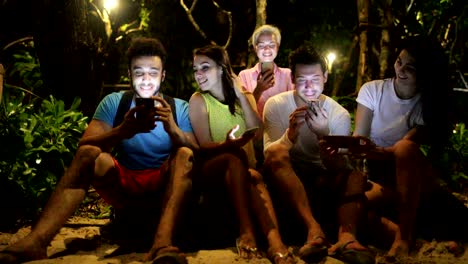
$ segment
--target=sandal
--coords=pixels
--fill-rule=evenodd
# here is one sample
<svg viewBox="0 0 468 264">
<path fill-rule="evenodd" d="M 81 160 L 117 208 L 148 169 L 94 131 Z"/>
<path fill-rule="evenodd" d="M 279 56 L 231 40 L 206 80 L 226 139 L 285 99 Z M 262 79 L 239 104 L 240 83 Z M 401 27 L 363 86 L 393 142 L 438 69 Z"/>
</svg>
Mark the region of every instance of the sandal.
<svg viewBox="0 0 468 264">
<path fill-rule="evenodd" d="M 241 244 L 240 238 L 237 238 L 236 241 L 236 246 L 237 252 L 240 258 L 246 259 L 250 259 L 254 257 L 260 258 L 261 256 L 260 252 L 259 252 L 257 247 L 248 246 L 248 245 Z"/>
<path fill-rule="evenodd" d="M 317 263 L 327 256 L 328 252 L 328 246 L 329 244 L 325 238 L 326 237 L 320 236 L 316 236 L 312 238 L 314 239 L 308 241 L 300 248 L 298 253 L 299 257 L 307 263 Z M 314 244 L 314 240 L 315 241 L 320 239 L 324 240 L 323 241 L 323 242 L 318 244 Z"/>
<path fill-rule="evenodd" d="M 165 246 L 158 249 L 157 250 L 156 256 L 151 263 L 154 264 L 188 264 L 188 262 L 186 256 L 182 253 L 180 251 L 177 247 L 171 246 Z"/>
<path fill-rule="evenodd" d="M 341 246 L 334 252 L 329 255 L 348 264 L 374 264 L 375 262 L 375 254 L 369 249 L 362 250 L 352 249 L 347 249 L 346 247 L 350 244 L 358 241 L 352 240 L 345 243 Z"/>
</svg>

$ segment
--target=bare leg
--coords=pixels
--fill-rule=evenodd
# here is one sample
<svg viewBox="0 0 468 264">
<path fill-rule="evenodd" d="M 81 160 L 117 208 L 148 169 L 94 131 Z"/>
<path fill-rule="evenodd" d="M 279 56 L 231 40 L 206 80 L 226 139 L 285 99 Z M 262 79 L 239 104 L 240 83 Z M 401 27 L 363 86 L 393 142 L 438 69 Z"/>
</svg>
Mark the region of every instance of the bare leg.
<svg viewBox="0 0 468 264">
<path fill-rule="evenodd" d="M 399 219 L 399 223 L 401 235 L 401 240 L 396 240 L 388 255 L 408 255 L 410 246 L 413 241 L 413 229 L 416 217 L 417 208 L 419 203 L 420 197 L 424 182 L 432 182 L 431 174 L 422 152 L 419 149 L 419 145 L 409 140 L 401 140 L 392 147 L 395 158 L 396 172 L 396 190 Z"/>
<path fill-rule="evenodd" d="M 288 248 L 284 245 L 279 232 L 277 219 L 270 196 L 261 176 L 256 170 L 250 169 L 250 173 L 253 181 L 251 189 L 252 204 L 253 208 L 257 215 L 261 228 L 267 239 L 269 247 L 268 250 L 268 254 L 274 263 L 296 263 L 292 257 L 288 258 Z"/>
<path fill-rule="evenodd" d="M 78 207 L 84 198 L 91 182 L 93 178 L 95 167 L 101 166 L 100 171 L 108 171 L 113 164 L 112 158 L 109 161 L 104 158 L 100 163 L 100 165 L 96 166 L 98 157 L 103 157 L 99 148 L 91 146 L 83 146 L 78 149 L 74 159 L 69 167 L 61 179 L 46 205 L 40 218 L 30 233 L 24 238 L 6 249 L 8 251 L 17 253 L 16 255 L 23 261 L 47 258 L 47 247 L 59 230 L 70 216 Z"/>
<path fill-rule="evenodd" d="M 279 145 L 273 146 L 268 149 L 265 155 L 265 165 L 276 186 L 281 186 L 280 190 L 282 190 L 282 196 L 286 198 L 289 203 L 299 215 L 306 227 L 308 231 L 306 244 L 323 244 L 325 235 L 320 225 L 313 216 L 305 189 L 301 181 L 294 171 L 290 162 L 289 151 L 284 146 Z"/>
<path fill-rule="evenodd" d="M 239 221 L 240 233 L 240 244 L 242 244 L 256 248 L 256 243 L 254 230 L 249 208 L 250 200 L 250 189 L 249 187 L 250 183 L 249 179 L 250 175 L 246 165 L 239 159 L 234 159 L 229 163 L 225 180 L 232 201 Z M 256 256 L 257 252 L 240 252 L 241 257 L 249 259 Z"/>
<path fill-rule="evenodd" d="M 175 226 L 178 222 L 181 211 L 184 206 L 183 204 L 186 199 L 188 194 L 191 190 L 192 184 L 191 173 L 193 166 L 193 152 L 188 148 L 183 147 L 177 150 L 175 157 L 169 161 L 169 168 L 167 168 L 167 164 L 164 164 L 162 173 L 170 173 L 167 189 L 165 195 L 165 200 L 163 204 L 163 209 L 152 247 L 146 257 L 147 261 L 154 259 L 160 249 L 174 245 L 172 239 Z"/>
<path fill-rule="evenodd" d="M 243 151 L 238 153 L 225 153 L 217 156 L 207 161 L 203 164 L 202 171 L 205 186 L 203 188 L 207 191 L 219 195 L 224 195 L 223 190 L 227 191 L 230 202 L 234 209 L 239 225 L 239 245 L 240 249 L 244 249 L 239 252 L 242 258 L 251 258 L 258 254 L 250 249 L 256 249 L 257 246 L 254 233 L 253 222 L 250 213 L 250 176 L 246 162 L 243 161 L 242 156 L 246 154 Z"/>
<path fill-rule="evenodd" d="M 344 175 L 345 187 L 342 204 L 338 207 L 338 217 L 339 221 L 338 240 L 336 244 L 329 249 L 329 252 L 334 252 L 339 247 L 351 241 L 356 241 L 352 243 L 349 243 L 346 247 L 347 249 L 366 250 L 366 248 L 357 241 L 356 236 L 358 223 L 362 220 L 363 214 L 363 209 L 365 196 L 364 193 L 367 181 L 366 177 L 363 173 L 356 171 L 351 171 L 348 176 Z"/>
</svg>

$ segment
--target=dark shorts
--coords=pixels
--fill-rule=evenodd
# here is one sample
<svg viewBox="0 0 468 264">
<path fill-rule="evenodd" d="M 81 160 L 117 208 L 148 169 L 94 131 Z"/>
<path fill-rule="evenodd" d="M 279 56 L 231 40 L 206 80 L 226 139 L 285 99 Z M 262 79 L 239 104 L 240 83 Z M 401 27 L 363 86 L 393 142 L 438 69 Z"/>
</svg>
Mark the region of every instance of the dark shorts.
<svg viewBox="0 0 468 264">
<path fill-rule="evenodd" d="M 395 162 L 392 158 L 391 160 L 366 160 L 366 166 L 368 174 L 368 179 L 374 182 L 378 183 L 383 186 L 394 188 L 396 183 L 396 171 Z"/>
<path fill-rule="evenodd" d="M 123 205 L 121 199 L 122 196 L 135 197 L 144 196 L 148 194 L 161 193 L 165 184 L 165 179 L 161 173 L 160 168 L 156 168 L 141 170 L 131 170 L 119 164 L 117 160 L 114 159 L 114 164 L 119 182 L 112 188 L 101 188 L 98 186 L 94 186 L 94 187 L 101 197 L 109 204 L 117 208 L 122 207 Z"/>
<path fill-rule="evenodd" d="M 338 186 L 334 184 L 336 177 L 333 173 L 320 166 L 309 166 L 303 169 L 294 168 L 297 175 L 301 181 L 307 194 L 309 203 L 313 216 L 319 223 L 326 234 L 332 239 L 336 233 L 338 225 L 337 210 L 342 197 L 342 191 Z M 295 210 L 286 199 L 286 197 L 281 196 L 280 186 L 276 186 L 265 173 L 264 178 L 271 196 L 278 219 L 280 232 L 285 242 L 298 245 L 303 243 L 307 238 L 307 230 L 305 225 Z"/>
</svg>

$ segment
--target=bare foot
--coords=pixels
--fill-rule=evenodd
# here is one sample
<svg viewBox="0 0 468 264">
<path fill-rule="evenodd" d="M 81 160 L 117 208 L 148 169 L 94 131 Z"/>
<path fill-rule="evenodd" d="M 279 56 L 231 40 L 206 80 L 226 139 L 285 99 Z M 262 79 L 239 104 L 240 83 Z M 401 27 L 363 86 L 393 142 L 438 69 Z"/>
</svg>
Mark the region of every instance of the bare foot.
<svg viewBox="0 0 468 264">
<path fill-rule="evenodd" d="M 255 239 L 254 239 L 253 235 L 241 235 L 236 241 L 236 245 L 239 256 L 244 259 L 251 259 L 255 257 L 260 258 L 261 258 L 261 254 L 258 250 Z"/>
<path fill-rule="evenodd" d="M 0 252 L 0 263 L 20 263 L 34 260 L 47 259 L 47 251 L 46 247 L 42 247 L 32 239 L 26 237 L 21 240 Z"/>
<path fill-rule="evenodd" d="M 268 258 L 273 264 L 294 264 L 298 262 L 295 259 L 293 254 L 283 245 L 281 248 L 274 248 L 270 247 L 267 252 Z"/>
<path fill-rule="evenodd" d="M 393 243 L 390 249 L 387 253 L 385 257 L 386 261 L 392 262 L 396 262 L 399 258 L 407 257 L 409 254 L 409 241 L 406 240 L 396 239 Z"/>
</svg>

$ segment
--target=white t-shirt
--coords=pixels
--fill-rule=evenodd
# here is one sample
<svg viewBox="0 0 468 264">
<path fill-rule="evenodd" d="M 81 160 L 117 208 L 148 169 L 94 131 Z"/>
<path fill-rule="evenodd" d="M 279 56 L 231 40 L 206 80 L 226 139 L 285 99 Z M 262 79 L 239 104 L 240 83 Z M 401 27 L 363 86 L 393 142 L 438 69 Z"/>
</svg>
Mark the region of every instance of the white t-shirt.
<svg viewBox="0 0 468 264">
<path fill-rule="evenodd" d="M 369 137 L 377 146 L 386 147 L 393 146 L 397 141 L 401 140 L 408 131 L 413 127 L 417 125 L 423 125 L 422 111 L 421 107 L 419 94 L 410 99 L 400 99 L 396 94 L 392 77 L 387 79 L 370 81 L 364 84 L 360 90 L 356 101 L 369 109 L 373 112 L 373 117 L 371 124 L 370 135 L 364 135 Z M 408 118 L 411 114 L 410 122 L 408 124 Z"/>
<path fill-rule="evenodd" d="M 289 115 L 298 108 L 294 99 L 294 91 L 288 91 L 276 95 L 268 99 L 265 105 L 263 118 L 264 122 L 264 151 L 271 145 L 280 143 L 285 133 L 289 126 Z M 316 134 L 311 131 L 305 123 L 301 128 L 297 141 L 292 147 L 290 151 L 291 161 L 309 164 L 312 163 L 318 165 L 322 164 L 320 157 L 318 141 Z M 330 97 L 325 96 L 325 100 L 322 107 L 328 115 L 330 135 L 350 135 L 351 131 L 351 119 L 348 111 Z"/>
</svg>

